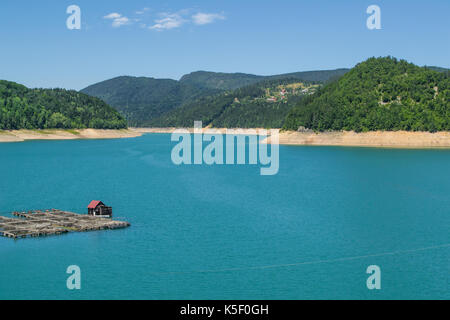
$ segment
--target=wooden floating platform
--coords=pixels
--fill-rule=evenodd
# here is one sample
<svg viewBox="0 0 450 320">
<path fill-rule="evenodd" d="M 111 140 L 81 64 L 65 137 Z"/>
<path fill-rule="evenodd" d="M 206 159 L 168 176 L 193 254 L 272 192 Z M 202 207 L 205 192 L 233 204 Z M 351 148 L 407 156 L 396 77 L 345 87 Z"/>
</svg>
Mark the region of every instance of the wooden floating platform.
<svg viewBox="0 0 450 320">
<path fill-rule="evenodd" d="M 115 221 L 109 218 L 103 218 L 87 215 L 83 215 L 60 210 L 52 209 L 53 210 L 40 211 L 40 210 L 24 212 L 12 212 L 18 218 L 9 218 L 0 216 L 0 236 L 18 239 L 16 238 L 39 237 L 64 234 L 70 232 L 84 232 L 102 230 L 127 228 L 131 225 L 127 222 L 121 221 Z"/>
</svg>

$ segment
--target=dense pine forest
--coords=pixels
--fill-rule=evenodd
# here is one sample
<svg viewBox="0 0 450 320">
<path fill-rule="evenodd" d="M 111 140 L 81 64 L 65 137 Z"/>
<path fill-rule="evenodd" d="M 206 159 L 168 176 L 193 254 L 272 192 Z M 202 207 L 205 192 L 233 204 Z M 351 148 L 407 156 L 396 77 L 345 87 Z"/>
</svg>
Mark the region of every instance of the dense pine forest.
<svg viewBox="0 0 450 320">
<path fill-rule="evenodd" d="M 52 128 L 71 129 L 91 128 L 104 129 L 119 129 L 127 127 L 127 122 L 118 112 L 101 100 L 75 91 L 69 91 L 61 89 L 31 89 L 13 82 L 5 81 L 0 81 L 0 130 L 29 129 L 48 129 Z"/>
<path fill-rule="evenodd" d="M 435 68 L 419 67 L 403 60 L 387 57 L 385 58 L 372 58 L 358 65 L 348 73 L 338 80 L 325 86 L 314 95 L 304 99 L 290 111 L 283 128 L 289 130 L 296 130 L 301 126 L 318 131 L 335 130 L 353 130 L 357 132 L 381 130 L 392 131 L 400 130 L 415 131 L 450 131 L 450 79 L 448 70 Z"/>
</svg>

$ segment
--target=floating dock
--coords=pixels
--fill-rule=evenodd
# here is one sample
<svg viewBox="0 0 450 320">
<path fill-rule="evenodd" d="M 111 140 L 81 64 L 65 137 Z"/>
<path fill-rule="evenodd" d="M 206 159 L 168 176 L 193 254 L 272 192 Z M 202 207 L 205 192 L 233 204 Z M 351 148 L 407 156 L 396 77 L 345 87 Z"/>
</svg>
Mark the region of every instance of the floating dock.
<svg viewBox="0 0 450 320">
<path fill-rule="evenodd" d="M 119 221 L 115 221 L 109 218 L 101 218 L 93 216 L 74 213 L 55 209 L 42 211 L 39 210 L 24 212 L 13 212 L 13 215 L 18 218 L 9 218 L 0 216 L 0 236 L 17 239 L 18 238 L 37 237 L 59 235 L 70 232 L 83 232 L 126 228 L 130 226 L 129 222 Z"/>
</svg>

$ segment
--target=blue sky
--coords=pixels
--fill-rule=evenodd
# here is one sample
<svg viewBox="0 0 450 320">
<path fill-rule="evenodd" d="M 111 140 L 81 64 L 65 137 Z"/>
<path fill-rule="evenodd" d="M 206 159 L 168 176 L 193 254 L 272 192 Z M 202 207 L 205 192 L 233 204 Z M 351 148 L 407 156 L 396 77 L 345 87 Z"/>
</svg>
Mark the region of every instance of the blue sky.
<svg viewBox="0 0 450 320">
<path fill-rule="evenodd" d="M 199 70 L 252 73 L 265 75 L 301 71 L 350 67 L 372 56 L 393 56 L 406 59 L 419 65 L 435 65 L 450 68 L 450 0 L 369 0 L 307 0 L 288 0 L 266 1 L 239 0 L 170 1 L 120 0 L 2 0 L 0 4 L 0 79 L 15 81 L 31 87 L 61 87 L 79 90 L 91 84 L 121 75 L 143 76 L 178 79 L 184 74 Z M 382 30 L 369 30 L 366 26 L 367 6 L 377 4 L 381 9 Z M 81 30 L 67 30 L 67 7 L 74 4 L 81 8 Z"/>
</svg>

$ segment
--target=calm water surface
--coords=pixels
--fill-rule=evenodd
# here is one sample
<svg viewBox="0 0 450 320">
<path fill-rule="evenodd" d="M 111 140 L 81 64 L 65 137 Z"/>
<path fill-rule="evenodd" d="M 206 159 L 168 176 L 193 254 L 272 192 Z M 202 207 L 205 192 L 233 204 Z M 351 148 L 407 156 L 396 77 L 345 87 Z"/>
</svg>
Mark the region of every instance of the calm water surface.
<svg viewBox="0 0 450 320">
<path fill-rule="evenodd" d="M 259 176 L 259 166 L 174 166 L 170 159 L 171 148 L 170 135 L 154 134 L 134 139 L 77 141 L 39 141 L 0 145 L 0 212 L 4 214 L 16 210 L 55 208 L 84 213 L 89 202 L 95 198 L 113 206 L 115 216 L 129 221 L 133 227 L 124 230 L 69 234 L 57 237 L 19 240 L 0 238 L 0 299 L 310 299 L 450 299 L 450 150 L 404 150 L 324 147 L 280 147 L 280 173 L 275 176 Z M 66 287 L 66 267 L 77 264 L 82 269 L 82 290 L 70 292 Z M 382 269 L 382 290 L 370 292 L 366 286 L 366 267 L 377 264 Z"/>
</svg>

